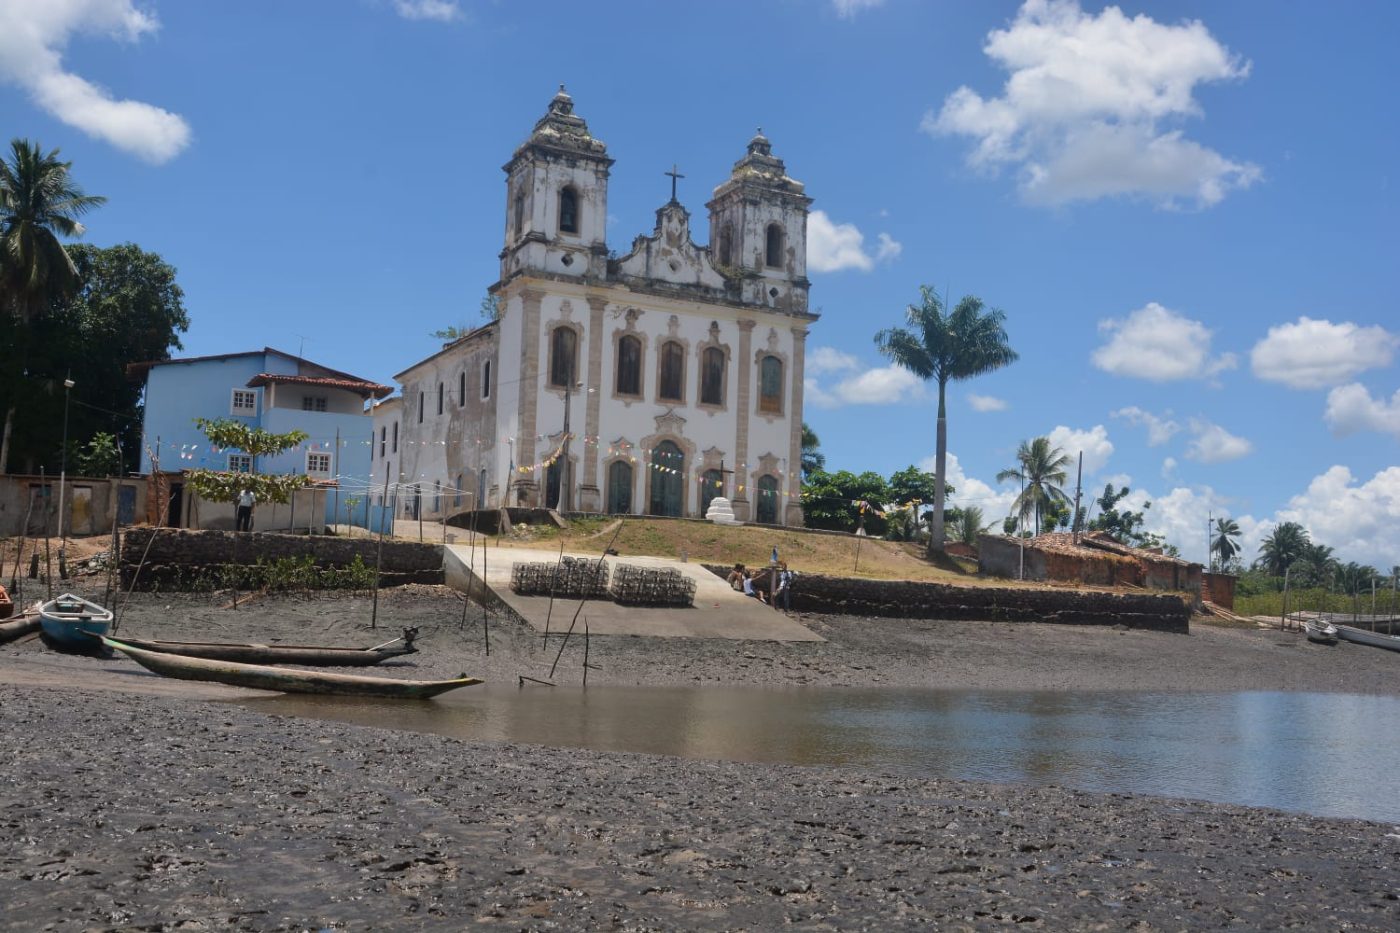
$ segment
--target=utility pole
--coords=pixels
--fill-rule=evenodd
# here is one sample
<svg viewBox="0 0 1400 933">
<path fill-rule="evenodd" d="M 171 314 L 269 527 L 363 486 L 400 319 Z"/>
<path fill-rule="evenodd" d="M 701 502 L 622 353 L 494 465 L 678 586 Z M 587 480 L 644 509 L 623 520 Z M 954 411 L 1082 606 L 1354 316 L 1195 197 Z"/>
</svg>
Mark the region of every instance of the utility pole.
<svg viewBox="0 0 1400 933">
<path fill-rule="evenodd" d="M 1073 530 L 1072 540 L 1075 544 L 1079 544 L 1080 536 L 1080 507 L 1082 487 L 1082 449 L 1078 457 L 1078 464 L 1074 505 Z"/>
<path fill-rule="evenodd" d="M 70 375 L 64 379 L 65 396 L 63 434 L 61 453 L 61 466 L 58 520 L 58 535 L 60 539 L 59 550 L 60 564 L 64 564 L 66 539 L 64 522 L 65 512 L 66 468 L 68 429 L 69 400 L 72 388 L 75 384 Z"/>
<path fill-rule="evenodd" d="M 1214 572 L 1214 557 L 1211 536 L 1212 522 L 1213 516 L 1212 512 L 1208 508 L 1207 530 L 1207 548 L 1208 566 L 1209 572 Z"/>
</svg>

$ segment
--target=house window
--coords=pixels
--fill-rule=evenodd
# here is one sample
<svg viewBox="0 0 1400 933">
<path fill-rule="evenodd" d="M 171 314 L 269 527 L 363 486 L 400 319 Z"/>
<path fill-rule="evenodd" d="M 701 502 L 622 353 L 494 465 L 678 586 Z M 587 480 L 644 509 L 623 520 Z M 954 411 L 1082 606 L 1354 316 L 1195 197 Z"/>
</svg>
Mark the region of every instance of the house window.
<svg viewBox="0 0 1400 933">
<path fill-rule="evenodd" d="M 231 415 L 248 416 L 256 415 L 256 392 L 249 390 L 234 389 L 232 392 Z"/>
<path fill-rule="evenodd" d="M 464 369 L 459 375 L 459 407 L 465 407 L 466 376 L 466 373 Z"/>
<path fill-rule="evenodd" d="M 483 365 L 482 392 L 481 398 L 485 399 L 489 399 L 491 395 L 491 360 L 486 360 Z"/>
<path fill-rule="evenodd" d="M 424 422 L 425 397 L 425 393 L 420 390 L 418 399 L 417 414 L 417 419 L 420 424 Z"/>
<path fill-rule="evenodd" d="M 302 410 L 306 411 L 323 412 L 327 411 L 327 398 L 323 396 L 303 396 L 302 401 Z"/>
<path fill-rule="evenodd" d="M 766 266 L 776 268 L 783 266 L 782 256 L 784 249 L 784 233 L 781 225 L 774 223 L 767 226 L 766 237 Z"/>
<path fill-rule="evenodd" d="M 673 341 L 668 341 L 661 346 L 661 362 L 659 395 L 660 399 L 670 401 L 683 401 L 684 369 L 684 351 L 680 343 Z"/>
<path fill-rule="evenodd" d="M 783 362 L 772 355 L 763 357 L 760 363 L 760 389 L 758 411 L 768 413 L 782 413 Z"/>
<path fill-rule="evenodd" d="M 380 439 L 380 448 L 379 452 L 381 460 L 385 457 L 386 453 L 387 426 L 381 426 Z"/>
<path fill-rule="evenodd" d="M 392 452 L 397 453 L 398 451 L 398 439 L 399 433 L 398 422 L 394 422 L 392 428 Z"/>
<path fill-rule="evenodd" d="M 571 327 L 557 326 L 551 334 L 550 385 L 562 388 L 569 386 L 574 380 L 576 365 L 577 334 Z"/>
<path fill-rule="evenodd" d="M 732 255 L 732 229 L 731 225 L 726 223 L 721 229 L 719 238 L 718 259 L 718 263 L 722 266 L 727 266 L 731 265 Z"/>
<path fill-rule="evenodd" d="M 618 395 L 641 396 L 641 366 L 642 346 L 639 338 L 632 336 L 622 336 L 618 342 L 618 355 L 616 377 L 616 391 Z"/>
<path fill-rule="evenodd" d="M 234 454 L 232 453 L 228 455 L 228 472 L 248 473 L 252 473 L 252 459 L 251 455 L 243 454 Z"/>
<path fill-rule="evenodd" d="M 306 456 L 306 473 L 310 476 L 317 476 L 328 477 L 331 472 L 331 454 L 323 452 L 308 452 Z"/>
<path fill-rule="evenodd" d="M 725 353 L 720 349 L 715 347 L 705 348 L 702 358 L 701 392 L 700 403 L 719 406 L 724 404 Z"/>
<path fill-rule="evenodd" d="M 564 233 L 577 234 L 579 230 L 578 194 L 572 186 L 561 189 L 559 203 L 559 230 Z"/>
<path fill-rule="evenodd" d="M 757 485 L 756 520 L 761 524 L 776 524 L 778 511 L 778 482 L 775 476 L 766 475 L 759 478 Z"/>
<path fill-rule="evenodd" d="M 442 415 L 444 411 L 444 384 L 440 381 L 437 388 L 437 414 Z"/>
</svg>

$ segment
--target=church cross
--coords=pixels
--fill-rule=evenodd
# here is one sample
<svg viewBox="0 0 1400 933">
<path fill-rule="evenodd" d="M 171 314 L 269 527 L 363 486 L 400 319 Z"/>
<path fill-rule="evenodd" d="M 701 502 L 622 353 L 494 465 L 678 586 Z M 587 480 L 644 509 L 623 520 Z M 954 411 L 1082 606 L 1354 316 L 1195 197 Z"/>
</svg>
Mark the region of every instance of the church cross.
<svg viewBox="0 0 1400 933">
<path fill-rule="evenodd" d="M 682 174 L 678 173 L 678 166 L 673 163 L 673 167 L 671 171 L 662 174 L 671 177 L 671 202 L 677 202 L 677 180 L 686 177 Z"/>
</svg>

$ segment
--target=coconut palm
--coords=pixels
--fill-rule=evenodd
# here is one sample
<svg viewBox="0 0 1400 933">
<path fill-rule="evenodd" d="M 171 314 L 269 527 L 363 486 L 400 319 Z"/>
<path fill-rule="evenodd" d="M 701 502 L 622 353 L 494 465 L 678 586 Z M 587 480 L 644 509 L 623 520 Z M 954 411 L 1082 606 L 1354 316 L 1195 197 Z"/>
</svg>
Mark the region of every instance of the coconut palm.
<svg viewBox="0 0 1400 933">
<path fill-rule="evenodd" d="M 1256 566 L 1275 576 L 1282 576 L 1287 568 L 1301 558 L 1309 543 L 1308 532 L 1296 522 L 1283 522 L 1278 525 L 1261 541 Z"/>
<path fill-rule="evenodd" d="M 1005 314 L 997 309 L 985 310 L 982 300 L 966 295 L 949 314 L 933 288 L 922 286 L 920 305 L 910 305 L 906 311 L 907 328 L 892 328 L 879 331 L 874 338 L 878 350 L 896 365 L 925 380 L 936 380 L 938 387 L 935 468 L 935 497 L 929 547 L 929 553 L 942 549 L 945 541 L 944 512 L 946 493 L 947 422 L 946 411 L 946 388 L 949 381 L 962 381 L 1003 367 L 1017 360 L 1018 354 L 1010 348 L 1004 326 Z"/>
<path fill-rule="evenodd" d="M 1047 437 L 1038 437 L 1030 441 L 1022 441 L 1016 455 L 1019 467 L 1000 471 L 996 477 L 998 482 L 1016 480 L 1023 483 L 1022 490 L 1013 503 L 1013 513 L 1017 515 L 1022 528 L 1033 515 L 1036 535 L 1040 534 L 1043 516 L 1062 507 L 1067 510 L 1071 507 L 1069 499 L 1061 488 L 1068 478 L 1067 467 L 1073 463 L 1072 458 L 1057 447 L 1053 447 Z"/>
<path fill-rule="evenodd" d="M 978 506 L 965 506 L 953 511 L 953 520 L 951 524 L 951 535 L 955 541 L 975 547 L 978 543 L 978 537 L 989 527 L 985 520 L 983 509 Z"/>
<path fill-rule="evenodd" d="M 1320 586 L 1331 580 L 1335 580 L 1339 564 L 1335 557 L 1333 547 L 1307 541 L 1302 548 L 1294 565 L 1294 572 L 1302 585 Z"/>
<path fill-rule="evenodd" d="M 1212 553 L 1219 557 L 1219 565 L 1222 571 L 1227 567 L 1229 563 L 1241 550 L 1238 541 L 1241 531 L 1236 521 L 1224 517 L 1215 519 L 1215 532 L 1211 545 Z"/>
<path fill-rule="evenodd" d="M 0 157 L 0 313 L 10 313 L 18 319 L 20 340 L 27 340 L 27 324 L 73 294 L 79 285 L 76 268 L 58 238 L 80 237 L 84 228 L 77 218 L 105 202 L 105 198 L 87 195 L 69 177 L 71 163 L 59 161 L 57 149 L 45 154 L 37 144 L 17 138 L 11 142 L 9 158 Z M 16 399 L 12 387 L 0 447 L 0 473 L 6 472 Z M 15 373 L 24 371 L 25 357 L 22 345 L 16 353 L 13 347 L 9 355 Z"/>
</svg>

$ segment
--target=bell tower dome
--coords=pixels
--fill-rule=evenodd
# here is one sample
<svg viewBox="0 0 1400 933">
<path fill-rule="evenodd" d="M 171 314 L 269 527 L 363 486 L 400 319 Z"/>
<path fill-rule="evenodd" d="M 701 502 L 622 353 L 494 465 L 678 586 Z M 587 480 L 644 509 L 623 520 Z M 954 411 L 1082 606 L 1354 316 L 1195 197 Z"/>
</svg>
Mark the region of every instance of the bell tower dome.
<svg viewBox="0 0 1400 933">
<path fill-rule="evenodd" d="M 501 262 L 501 282 L 527 272 L 546 272 L 552 275 L 604 279 L 608 252 L 606 242 L 607 192 L 610 165 L 605 143 L 590 135 L 586 122 L 574 112 L 573 100 L 561 84 L 546 113 L 503 168 L 507 175 L 506 225 Z"/>
</svg>

